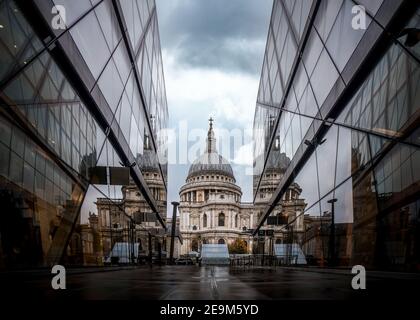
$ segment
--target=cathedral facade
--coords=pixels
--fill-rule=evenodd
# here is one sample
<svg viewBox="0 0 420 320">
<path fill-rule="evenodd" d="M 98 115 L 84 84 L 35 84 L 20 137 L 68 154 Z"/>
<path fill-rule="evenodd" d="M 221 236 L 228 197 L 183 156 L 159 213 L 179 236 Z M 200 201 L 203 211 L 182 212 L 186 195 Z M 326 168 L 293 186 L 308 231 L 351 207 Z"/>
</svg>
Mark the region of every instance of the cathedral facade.
<svg viewBox="0 0 420 320">
<path fill-rule="evenodd" d="M 116 243 L 134 243 L 138 248 L 138 257 L 145 257 L 151 254 L 166 253 L 168 244 L 167 240 L 168 234 L 162 227 L 134 182 L 130 180 L 129 185 L 121 186 L 122 198 L 112 199 L 103 197 L 95 199 L 97 214 L 89 213 L 89 223 L 80 225 L 80 233 L 83 256 L 83 264 L 88 265 L 102 264 L 109 259 Z M 148 143 L 144 144 L 143 154 L 138 154 L 138 161 L 141 165 L 143 176 L 155 200 L 160 213 L 164 213 L 166 209 L 166 192 L 161 173 L 157 165 L 157 156 L 152 151 Z"/>
<path fill-rule="evenodd" d="M 180 249 L 180 255 L 186 255 L 192 252 L 200 252 L 202 244 L 232 244 L 236 239 L 240 239 L 245 243 L 248 253 L 258 253 L 273 254 L 274 243 L 300 242 L 304 230 L 303 217 L 300 213 L 304 211 L 305 201 L 299 198 L 301 191 L 298 185 L 291 185 L 282 202 L 278 204 L 271 216 L 278 217 L 264 223 L 258 237 L 253 237 L 252 232 L 257 226 L 258 221 L 274 190 L 273 186 L 277 186 L 290 160 L 283 154 L 279 154 L 275 163 L 271 164 L 254 203 L 241 202 L 242 193 L 241 189 L 237 184 L 232 168 L 228 161 L 219 154 L 216 149 L 216 142 L 211 117 L 210 120 L 206 150 L 190 167 L 185 183 L 179 191 L 180 199 L 179 211 L 180 217 L 180 231 L 183 238 L 183 243 Z M 290 240 L 290 226 L 294 229 L 294 238 Z"/>
</svg>

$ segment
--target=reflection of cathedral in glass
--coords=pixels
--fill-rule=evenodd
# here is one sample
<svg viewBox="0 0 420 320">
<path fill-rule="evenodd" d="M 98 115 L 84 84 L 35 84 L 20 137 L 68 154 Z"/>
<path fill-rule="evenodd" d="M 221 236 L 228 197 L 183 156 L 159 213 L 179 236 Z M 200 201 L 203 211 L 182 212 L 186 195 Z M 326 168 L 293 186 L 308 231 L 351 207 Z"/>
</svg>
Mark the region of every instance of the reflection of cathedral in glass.
<svg viewBox="0 0 420 320">
<path fill-rule="evenodd" d="M 51 5 L 47 2 L 4 0 L 0 4 L 0 202 L 3 209 L 0 218 L 0 269 L 10 269 L 48 266 L 59 262 L 76 265 L 101 263 L 112 242 L 131 242 L 141 240 L 133 231 L 145 224 L 156 225 L 151 241 L 157 243 L 165 221 L 162 216 L 166 211 L 166 165 L 161 164 L 157 155 L 166 157 L 166 136 L 158 134 L 161 128 L 166 128 L 168 115 L 156 11 L 154 1 L 102 1 L 92 5 L 88 0 L 84 5 L 65 5 L 67 11 L 66 30 L 53 30 L 50 24 L 51 10 L 43 10 Z M 110 214 L 94 214 L 100 208 L 108 206 Z M 148 215 L 147 219 L 136 216 L 137 211 Z M 111 213 L 125 212 L 120 215 Z"/>
<path fill-rule="evenodd" d="M 97 236 L 99 240 L 96 246 L 84 253 L 85 264 L 94 263 L 99 257 L 105 261 L 110 257 L 111 251 L 114 247 L 116 243 L 123 243 L 132 241 L 138 246 L 139 256 L 147 257 L 149 253 L 149 246 L 151 245 L 150 251 L 158 253 L 159 247 L 161 251 L 166 251 L 166 235 L 160 225 L 152 211 L 134 183 L 132 182 L 128 185 L 121 187 L 122 198 L 117 199 L 101 198 L 97 198 L 96 202 L 97 210 L 97 215 L 90 215 L 89 224 L 85 224 L 81 225 L 83 239 L 93 238 Z M 145 149 L 143 154 L 138 156 L 144 178 L 151 191 L 160 211 L 165 213 L 166 207 L 166 192 L 159 169 L 156 165 L 155 159 L 156 155 L 149 149 Z M 149 233 L 154 233 L 154 238 L 151 244 L 149 242 Z"/>
<path fill-rule="evenodd" d="M 206 148 L 205 152 L 194 161 L 189 170 L 185 185 L 180 188 L 180 228 L 183 238 L 183 243 L 180 254 L 187 254 L 192 251 L 201 251 L 201 244 L 231 244 L 237 239 L 241 239 L 246 245 L 246 253 L 260 253 L 273 254 L 273 243 L 287 243 L 292 240 L 285 237 L 284 226 L 289 220 L 295 229 L 295 237 L 299 238 L 303 231 L 303 217 L 298 218 L 305 207 L 304 199 L 300 198 L 301 189 L 296 184 L 290 187 L 281 204 L 277 205 L 270 220 L 263 226 L 264 236 L 256 238 L 252 237 L 250 231 L 254 229 L 259 218 L 273 191 L 273 187 L 278 183 L 289 160 L 284 154 L 278 156 L 278 163 L 272 163 L 272 170 L 268 172 L 260 190 L 260 197 L 254 204 L 241 202 L 242 190 L 236 183 L 232 168 L 228 161 L 219 154 L 216 149 L 216 141 L 213 129 L 213 120 L 210 119 Z"/>
<path fill-rule="evenodd" d="M 254 202 L 258 202 L 271 170 L 271 163 L 283 154 L 288 159 L 281 179 L 273 183 L 269 201 L 274 205 L 265 206 L 265 215 L 257 222 L 262 225 L 275 210 L 275 206 L 282 202 L 290 187 L 297 184 L 306 203 L 304 210 L 304 232 L 300 242 L 308 262 L 315 265 L 348 266 L 359 264 L 372 269 L 408 271 L 420 271 L 420 200 L 419 104 L 420 100 L 419 10 L 412 1 L 403 1 L 397 5 L 391 1 L 362 2 L 367 12 L 365 29 L 354 30 L 351 26 L 353 0 L 287 2 L 278 0 L 274 2 L 260 81 L 254 120 L 255 141 L 254 158 Z M 394 21 L 400 22 L 390 36 L 388 28 Z"/>
</svg>

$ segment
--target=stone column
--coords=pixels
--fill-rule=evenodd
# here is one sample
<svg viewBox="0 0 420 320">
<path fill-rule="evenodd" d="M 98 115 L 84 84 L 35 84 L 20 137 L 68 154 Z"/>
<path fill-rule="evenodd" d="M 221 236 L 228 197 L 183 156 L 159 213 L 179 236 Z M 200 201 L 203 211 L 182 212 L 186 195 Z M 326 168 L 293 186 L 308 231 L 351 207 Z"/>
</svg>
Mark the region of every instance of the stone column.
<svg viewBox="0 0 420 320">
<path fill-rule="evenodd" d="M 180 227 L 181 229 L 185 229 L 185 215 L 183 211 L 184 210 L 180 210 Z"/>
<path fill-rule="evenodd" d="M 187 229 L 188 229 L 188 212 L 184 212 L 184 228 Z"/>
<path fill-rule="evenodd" d="M 185 226 L 184 224 L 185 229 L 189 229 L 188 228 L 189 213 L 188 212 L 184 212 L 184 216 Z"/>
<path fill-rule="evenodd" d="M 225 228 L 230 228 L 230 211 L 229 209 L 226 213 L 224 210 L 225 218 Z"/>
<path fill-rule="evenodd" d="M 199 229 L 201 230 L 203 226 L 203 216 L 202 212 L 200 212 L 199 219 L 199 224 L 198 229 Z"/>
</svg>

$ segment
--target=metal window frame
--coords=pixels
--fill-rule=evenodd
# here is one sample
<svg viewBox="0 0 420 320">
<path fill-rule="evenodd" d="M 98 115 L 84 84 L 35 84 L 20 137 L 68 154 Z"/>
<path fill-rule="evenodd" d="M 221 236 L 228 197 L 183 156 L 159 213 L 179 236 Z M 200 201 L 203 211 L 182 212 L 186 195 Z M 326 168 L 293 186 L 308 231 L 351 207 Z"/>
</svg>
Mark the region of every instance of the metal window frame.
<svg viewBox="0 0 420 320">
<path fill-rule="evenodd" d="M 67 48 L 77 48 L 68 31 L 62 32 L 58 38 L 51 28 L 46 19 L 51 3 L 47 0 L 18 0 L 17 5 L 33 29 L 35 33 L 40 39 L 44 39 L 44 44 L 57 65 L 61 70 L 69 83 L 73 88 L 105 134 L 105 135 L 122 161 L 124 165 L 128 166 L 136 160 L 129 148 L 127 141 L 118 138 L 120 129 L 113 120 L 113 114 L 111 109 L 102 94 L 99 92 L 90 91 L 86 85 L 86 77 L 92 79 L 89 69 L 86 75 L 79 74 L 72 60 L 77 60 L 78 67 L 82 68 L 86 66 L 86 62 L 82 59 L 81 55 L 73 55 L 71 59 L 69 58 Z M 159 212 L 157 204 L 150 191 L 138 166 L 130 167 L 130 173 L 134 181 L 148 204 L 157 217 L 162 227 L 166 228 L 165 221 Z M 78 21 L 95 8 L 99 3 L 81 16 Z"/>
<path fill-rule="evenodd" d="M 335 119 L 345 107 L 375 66 L 378 58 L 382 56 L 395 40 L 394 33 L 401 28 L 416 11 L 416 5 L 414 1 L 404 0 L 397 1 L 389 0 L 385 0 L 375 16 L 377 20 L 382 22 L 384 26 L 375 42 L 373 40 L 368 32 L 379 27 L 371 23 L 361 40 L 358 44 L 346 65 L 341 73 L 343 79 L 348 83 L 341 88 L 341 92 L 338 97 L 334 93 L 338 87 L 343 85 L 341 78 L 338 79 L 320 109 L 327 114 L 326 119 L 332 118 Z M 282 197 L 285 192 L 292 182 L 294 178 L 306 163 L 309 158 L 316 149 L 313 147 L 306 147 L 302 142 L 283 177 L 259 221 L 253 234 L 256 234 Z M 306 135 L 302 140 L 319 141 L 325 136 L 331 125 L 320 119 L 311 124 Z M 279 113 L 275 128 L 271 137 L 268 152 L 265 160 L 263 174 L 268 159 L 282 113 Z M 416 127 L 417 120 L 414 124 L 408 127 L 402 138 L 409 135 Z M 309 28 L 305 30 L 306 34 L 304 36 L 306 40 L 313 24 L 315 16 L 312 16 Z M 302 50 L 298 50 L 298 61 L 302 53 Z M 283 107 L 286 96 L 286 94 L 280 106 Z M 293 73 L 296 73 L 297 67 L 295 63 Z M 261 177 L 257 187 L 257 191 L 261 181 Z M 360 61 L 360 57 L 365 57 L 361 60 Z"/>
</svg>

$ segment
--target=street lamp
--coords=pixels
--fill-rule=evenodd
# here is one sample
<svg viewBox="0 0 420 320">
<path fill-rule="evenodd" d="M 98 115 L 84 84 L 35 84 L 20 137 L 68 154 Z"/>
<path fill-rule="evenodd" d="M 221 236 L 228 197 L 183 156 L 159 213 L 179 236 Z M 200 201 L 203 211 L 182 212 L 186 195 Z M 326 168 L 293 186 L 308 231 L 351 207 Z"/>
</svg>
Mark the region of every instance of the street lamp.
<svg viewBox="0 0 420 320">
<path fill-rule="evenodd" d="M 171 264 L 173 264 L 174 243 L 175 241 L 176 222 L 176 218 L 177 208 L 179 204 L 179 202 L 174 201 L 170 203 L 173 205 L 172 226 L 171 231 L 170 257 L 169 259 Z"/>
<path fill-rule="evenodd" d="M 130 228 L 129 233 L 129 235 L 131 243 L 131 260 L 132 264 L 135 264 L 135 247 L 134 243 L 135 239 L 135 224 L 132 218 L 133 217 L 130 217 L 129 224 Z"/>
<path fill-rule="evenodd" d="M 329 266 L 334 266 L 335 264 L 335 260 L 336 256 L 335 251 L 335 216 L 334 203 L 338 201 L 336 200 L 338 199 L 334 198 L 327 201 L 327 202 L 331 204 L 331 220 L 330 229 L 329 248 L 329 258 L 328 262 Z"/>
</svg>

